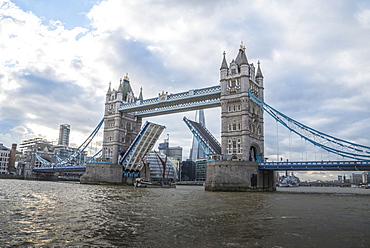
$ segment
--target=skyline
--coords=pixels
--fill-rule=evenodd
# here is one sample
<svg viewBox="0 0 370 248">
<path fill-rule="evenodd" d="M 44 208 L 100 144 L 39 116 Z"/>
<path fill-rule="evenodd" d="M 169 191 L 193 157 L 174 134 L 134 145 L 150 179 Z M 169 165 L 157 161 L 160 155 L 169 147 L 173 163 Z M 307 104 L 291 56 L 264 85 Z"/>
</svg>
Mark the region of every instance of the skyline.
<svg viewBox="0 0 370 248">
<path fill-rule="evenodd" d="M 99 122 L 104 112 L 104 99 L 110 81 L 116 90 L 120 80 L 127 72 L 136 97 L 143 86 L 144 99 L 155 97 L 161 92 L 175 93 L 219 84 L 219 70 L 224 50 L 228 64 L 236 56 L 241 40 L 245 46 L 249 63 L 260 61 L 265 83 L 265 101 L 283 113 L 311 127 L 334 136 L 369 146 L 369 114 L 370 100 L 367 95 L 370 89 L 370 67 L 368 42 L 370 38 L 370 3 L 366 1 L 287 1 L 283 3 L 275 1 L 250 2 L 246 1 L 204 1 L 200 3 L 193 1 L 148 1 L 140 4 L 134 1 L 41 1 L 5 0 L 0 3 L 0 142 L 7 146 L 41 135 L 52 141 L 58 137 L 60 124 L 71 124 L 71 144 L 80 145 Z M 191 134 L 182 120 L 183 115 L 194 120 L 195 111 L 145 119 L 160 124 L 168 123 L 160 141 L 170 134 L 171 146 L 184 146 L 184 157 L 188 156 L 192 138 Z M 271 158 L 276 157 L 276 123 L 265 114 L 265 156 Z M 289 147 L 290 139 L 288 132 L 284 133 L 279 126 L 279 150 L 284 160 L 303 157 L 303 147 Z M 207 128 L 220 140 L 220 108 L 205 110 Z M 320 174 L 311 173 L 318 179 Z"/>
</svg>

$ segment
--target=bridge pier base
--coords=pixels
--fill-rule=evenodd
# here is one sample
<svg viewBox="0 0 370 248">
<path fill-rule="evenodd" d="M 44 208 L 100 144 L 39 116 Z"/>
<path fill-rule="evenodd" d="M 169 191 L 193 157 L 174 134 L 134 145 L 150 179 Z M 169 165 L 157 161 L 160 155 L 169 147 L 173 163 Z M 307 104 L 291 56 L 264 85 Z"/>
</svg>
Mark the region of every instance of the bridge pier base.
<svg viewBox="0 0 370 248">
<path fill-rule="evenodd" d="M 205 191 L 269 191 L 271 192 L 276 190 L 275 181 L 276 183 L 276 177 L 274 171 L 266 170 L 258 170 L 258 162 L 244 161 L 209 161 L 207 164 L 207 178 L 205 184 Z"/>
<path fill-rule="evenodd" d="M 102 184 L 100 183 L 106 184 L 104 183 L 111 184 L 115 184 L 115 183 L 119 184 L 123 183 L 122 179 L 123 171 L 122 165 L 107 163 L 87 163 L 86 166 L 86 172 L 82 175 L 80 179 L 80 183 L 89 184 Z"/>
</svg>

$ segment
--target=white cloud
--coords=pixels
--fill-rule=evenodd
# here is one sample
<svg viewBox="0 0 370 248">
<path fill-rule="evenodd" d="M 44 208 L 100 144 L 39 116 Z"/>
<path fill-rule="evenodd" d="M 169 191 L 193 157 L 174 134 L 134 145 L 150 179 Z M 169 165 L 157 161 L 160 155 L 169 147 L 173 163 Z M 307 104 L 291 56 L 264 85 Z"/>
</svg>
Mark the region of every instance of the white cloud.
<svg viewBox="0 0 370 248">
<path fill-rule="evenodd" d="M 362 27 L 366 29 L 370 29 L 370 9 L 364 9 L 357 13 L 356 16 L 357 20 L 361 26 Z"/>
</svg>

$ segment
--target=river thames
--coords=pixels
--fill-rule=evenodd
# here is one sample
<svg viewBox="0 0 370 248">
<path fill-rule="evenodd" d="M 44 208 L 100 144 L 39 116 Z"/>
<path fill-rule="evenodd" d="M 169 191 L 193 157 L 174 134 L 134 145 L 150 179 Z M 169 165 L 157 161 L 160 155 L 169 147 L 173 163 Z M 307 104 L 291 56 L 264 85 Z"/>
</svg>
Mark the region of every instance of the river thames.
<svg viewBox="0 0 370 248">
<path fill-rule="evenodd" d="M 0 194 L 0 247 L 7 247 L 277 247 L 370 247 L 370 190 L 362 189 L 322 188 L 308 188 L 280 189 L 276 193 L 216 192 L 206 192 L 202 186 L 179 186 L 174 189 L 145 189 L 126 186 L 90 185 L 68 182 L 28 181 L 24 180 L 0 180 L 1 189 Z"/>
</svg>

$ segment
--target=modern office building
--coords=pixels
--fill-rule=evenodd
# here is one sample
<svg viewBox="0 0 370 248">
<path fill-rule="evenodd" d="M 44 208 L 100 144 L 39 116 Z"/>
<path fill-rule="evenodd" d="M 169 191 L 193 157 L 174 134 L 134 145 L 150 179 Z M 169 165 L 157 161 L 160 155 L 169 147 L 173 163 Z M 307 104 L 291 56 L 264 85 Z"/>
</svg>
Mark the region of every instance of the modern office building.
<svg viewBox="0 0 370 248">
<path fill-rule="evenodd" d="M 205 158 L 205 156 L 204 152 L 200 146 L 199 143 L 195 137 L 193 136 L 192 146 L 190 152 L 189 159 L 193 161 L 196 161 L 197 159 L 201 159 Z M 205 119 L 204 110 L 202 109 L 200 110 L 196 110 L 195 121 L 202 124 L 204 127 L 205 125 Z"/>
<path fill-rule="evenodd" d="M 204 181 L 206 180 L 207 164 L 207 160 L 205 159 L 197 159 L 196 162 L 196 171 L 195 180 L 198 181 Z"/>
<path fill-rule="evenodd" d="M 180 180 L 183 181 L 195 181 L 196 175 L 196 163 L 193 161 L 189 159 L 185 161 L 182 161 L 181 165 L 180 176 Z"/>
<path fill-rule="evenodd" d="M 171 160 L 169 159 L 166 160 L 165 155 L 161 153 L 157 153 L 151 152 L 148 154 L 147 163 L 148 168 L 149 166 L 150 172 L 150 179 L 153 181 L 162 181 L 164 176 L 165 181 L 166 180 L 171 181 L 176 181 L 177 179 L 177 174 L 175 166 Z M 159 158 L 157 157 L 159 157 L 164 161 L 166 161 L 166 167 L 164 172 L 163 170 L 163 166 Z M 142 175 L 140 176 L 146 177 L 149 175 Z"/>
<path fill-rule="evenodd" d="M 69 141 L 70 129 L 70 125 L 68 124 L 62 124 L 60 125 L 59 134 L 58 145 L 60 145 L 69 146 Z"/>
<path fill-rule="evenodd" d="M 9 159 L 10 155 L 10 150 L 1 143 L 0 144 L 0 174 L 7 174 L 8 172 Z"/>
<path fill-rule="evenodd" d="M 159 152 L 168 156 L 171 160 L 178 161 L 182 161 L 182 150 L 183 148 L 179 146 L 175 147 L 170 147 L 169 144 L 169 139 L 165 139 L 164 142 L 159 144 L 158 147 Z"/>
<path fill-rule="evenodd" d="M 26 154 L 27 150 L 31 148 L 31 146 L 33 150 L 34 145 L 35 147 L 37 143 L 46 143 L 47 141 L 42 138 L 38 137 L 39 138 L 35 138 L 24 140 L 23 140 L 19 146 L 20 151 L 24 154 Z"/>
</svg>

